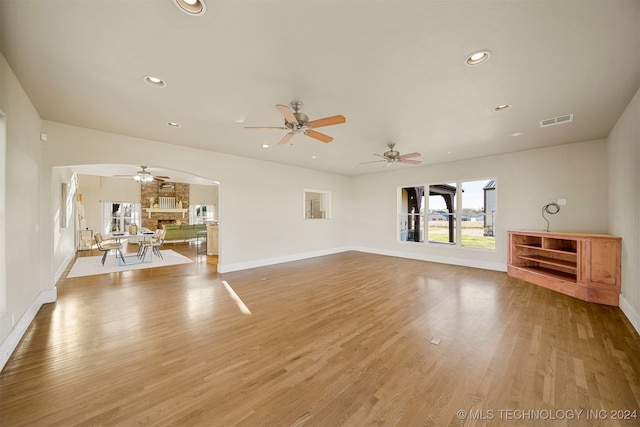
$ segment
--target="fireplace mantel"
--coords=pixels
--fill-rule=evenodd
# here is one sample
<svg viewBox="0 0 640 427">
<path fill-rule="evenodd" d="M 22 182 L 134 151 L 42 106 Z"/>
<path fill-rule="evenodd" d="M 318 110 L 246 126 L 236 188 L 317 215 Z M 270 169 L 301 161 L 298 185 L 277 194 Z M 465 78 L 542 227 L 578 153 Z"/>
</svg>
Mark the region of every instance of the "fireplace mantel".
<svg viewBox="0 0 640 427">
<path fill-rule="evenodd" d="M 151 218 L 152 213 L 156 212 L 157 213 L 182 213 L 182 218 L 184 218 L 186 213 L 190 210 L 186 209 L 172 209 L 150 208 L 146 208 L 144 209 L 148 214 L 148 218 Z"/>
<path fill-rule="evenodd" d="M 181 220 L 181 222 L 188 223 L 190 202 L 190 185 L 186 183 L 170 183 L 151 182 L 151 183 L 141 183 L 141 204 L 142 211 L 141 226 L 154 230 L 158 229 L 159 221 L 170 220 Z M 164 198 L 167 198 L 174 202 L 165 205 L 160 201 Z M 165 188 L 169 184 L 173 188 Z M 157 207 L 153 207 L 157 203 Z"/>
</svg>

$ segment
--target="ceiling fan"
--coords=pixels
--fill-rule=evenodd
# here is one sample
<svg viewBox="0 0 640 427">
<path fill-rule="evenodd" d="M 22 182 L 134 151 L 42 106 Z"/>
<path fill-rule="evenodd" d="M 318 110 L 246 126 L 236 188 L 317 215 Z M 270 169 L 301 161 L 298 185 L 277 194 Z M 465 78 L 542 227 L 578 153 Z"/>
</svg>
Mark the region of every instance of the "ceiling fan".
<svg viewBox="0 0 640 427">
<path fill-rule="evenodd" d="M 307 115 L 298 111 L 302 108 L 303 103 L 299 101 L 292 101 L 289 107 L 279 104 L 275 105 L 284 118 L 284 126 L 280 127 L 245 127 L 245 129 L 276 129 L 289 130 L 289 132 L 280 140 L 278 144 L 285 144 L 295 135 L 301 133 L 326 143 L 332 142 L 333 138 L 325 134 L 318 132 L 313 129 L 325 126 L 340 124 L 346 122 L 346 118 L 342 115 L 338 115 L 310 121 Z"/>
<path fill-rule="evenodd" d="M 387 151 L 382 154 L 373 154 L 383 158 L 383 160 L 379 160 L 361 163 L 361 164 L 383 162 L 387 162 L 383 167 L 388 167 L 394 163 L 401 163 L 412 164 L 416 165 L 421 164 L 421 160 L 413 160 L 410 158 L 419 157 L 422 155 L 416 152 L 402 155 L 397 151 L 394 151 L 395 143 L 391 142 L 386 145 L 389 147 L 389 151 Z"/>
<path fill-rule="evenodd" d="M 146 170 L 147 166 L 140 166 L 141 170 L 140 170 L 134 175 L 114 175 L 114 177 L 122 177 L 131 178 L 138 182 L 146 183 L 154 181 L 163 182 L 167 179 L 171 178 L 167 176 L 153 176 L 150 172 Z"/>
</svg>

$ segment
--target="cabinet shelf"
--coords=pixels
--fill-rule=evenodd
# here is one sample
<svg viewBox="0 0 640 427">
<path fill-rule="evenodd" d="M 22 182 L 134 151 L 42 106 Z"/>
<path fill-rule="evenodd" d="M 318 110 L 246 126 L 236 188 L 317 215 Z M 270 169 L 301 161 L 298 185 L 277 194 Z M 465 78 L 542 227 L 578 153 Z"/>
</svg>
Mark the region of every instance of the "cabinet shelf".
<svg viewBox="0 0 640 427">
<path fill-rule="evenodd" d="M 509 270 L 509 275 L 520 278 L 526 281 L 533 275 L 537 275 L 545 281 L 543 282 L 548 282 L 552 280 L 554 282 L 568 282 L 572 284 L 577 284 L 577 275 L 563 272 L 558 270 L 551 269 L 539 266 L 535 267 L 534 266 L 524 267 L 514 267 L 510 266 L 509 269 L 514 269 L 519 270 L 519 274 L 511 274 L 514 272 Z M 553 287 L 547 286 L 544 284 L 540 284 L 542 286 L 553 289 Z M 532 281 L 530 282 L 533 283 L 538 284 Z M 523 278 L 527 276 L 527 279 Z"/>
<path fill-rule="evenodd" d="M 529 231 L 509 231 L 508 275 L 587 301 L 617 306 L 619 302 L 621 269 L 621 239 L 615 236 L 577 233 L 556 233 Z"/>
<path fill-rule="evenodd" d="M 551 253 L 572 254 L 576 254 L 577 250 L 574 248 L 558 249 L 548 248 L 544 248 L 540 245 L 522 244 L 518 244 L 515 246 L 522 248 L 526 248 L 540 250 Z"/>
<path fill-rule="evenodd" d="M 571 269 L 575 271 L 577 268 L 577 262 L 548 257 L 540 255 L 518 255 L 518 258 L 524 259 L 551 266 L 554 266 Z"/>
</svg>

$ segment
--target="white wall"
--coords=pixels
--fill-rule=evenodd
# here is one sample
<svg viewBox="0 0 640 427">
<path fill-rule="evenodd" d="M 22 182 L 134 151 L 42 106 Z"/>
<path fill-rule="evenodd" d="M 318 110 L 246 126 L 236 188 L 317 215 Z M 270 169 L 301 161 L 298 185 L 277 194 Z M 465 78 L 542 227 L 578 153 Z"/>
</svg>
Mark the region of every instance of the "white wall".
<svg viewBox="0 0 640 427">
<path fill-rule="evenodd" d="M 102 200 L 101 187 L 101 176 L 78 174 L 78 191 L 82 196 L 82 204 L 85 212 L 86 228 L 93 230 L 94 234 L 100 231 L 101 223 L 101 211 L 100 200 Z"/>
<path fill-rule="evenodd" d="M 639 89 L 610 134 L 608 140 L 609 200 L 607 205 L 610 212 L 609 225 L 612 234 L 622 237 L 622 293 L 620 306 L 640 334 L 640 268 L 639 264 L 640 256 L 640 91 Z"/>
<path fill-rule="evenodd" d="M 3 56 L 0 54 L 0 111 L 6 114 L 6 170 L 1 171 L 6 177 L 6 226 L 2 231 L 9 246 L 5 256 L 5 293 L 0 296 L 4 301 L 4 312 L 0 314 L 0 369 L 4 364 L 40 307 L 42 303 L 54 301 L 56 296 L 52 268 L 52 248 L 51 171 L 41 168 L 42 145 L 40 135 L 42 122 Z"/>
<path fill-rule="evenodd" d="M 203 205 L 218 205 L 218 187 L 214 185 L 208 185 L 190 184 L 190 192 L 189 197 L 190 205 L 196 204 Z"/>
<path fill-rule="evenodd" d="M 541 208 L 551 199 L 566 198 L 567 203 L 558 214 L 550 216 L 550 231 L 564 231 L 606 233 L 608 224 L 606 144 L 605 140 L 599 140 L 469 160 L 402 169 L 354 178 L 354 208 L 358 214 L 353 216 L 354 241 L 359 249 L 364 251 L 506 271 L 507 230 L 514 229 L 544 230 L 547 225 L 541 215 Z M 458 248 L 439 245 L 398 242 L 398 227 L 397 196 L 399 187 L 455 182 L 461 180 L 475 180 L 497 178 L 496 250 Z"/>
<path fill-rule="evenodd" d="M 121 178 L 116 178 L 101 176 L 99 182 L 99 196 L 98 205 L 101 201 L 130 202 L 139 203 L 141 200 L 141 184 L 131 179 Z M 81 185 L 80 190 L 83 190 Z"/>
<path fill-rule="evenodd" d="M 6 315 L 7 276 L 6 278 L 6 257 L 7 243 L 5 229 L 6 231 L 6 173 L 0 173 L 0 262 L 0 320 Z M 6 168 L 6 149 L 7 145 L 6 138 L 6 114 L 0 109 L 0 170 L 4 171 Z"/>
<path fill-rule="evenodd" d="M 82 194 L 84 210 L 88 228 L 94 232 L 94 236 L 97 232 L 104 233 L 101 229 L 102 223 L 102 214 L 101 201 L 126 202 L 140 203 L 141 188 L 140 183 L 134 181 L 130 179 L 117 178 L 79 174 L 78 177 L 78 192 Z"/>
<path fill-rule="evenodd" d="M 48 138 L 43 158 L 44 167 L 105 163 L 121 163 L 123 152 L 131 164 L 150 164 L 185 172 L 219 182 L 220 251 L 218 269 L 222 272 L 336 252 L 351 245 L 350 224 L 352 180 L 347 177 L 278 164 L 188 148 L 44 121 L 44 125 Z M 332 191 L 332 219 L 308 221 L 302 219 L 303 187 Z"/>
<path fill-rule="evenodd" d="M 51 178 L 51 192 L 52 196 L 51 201 L 52 207 L 53 225 L 52 229 L 53 233 L 54 281 L 57 281 L 61 276 L 65 268 L 75 255 L 76 250 L 75 239 L 76 228 L 75 221 L 75 183 L 73 171 L 68 168 L 57 168 L 52 171 Z M 67 200 L 62 200 L 61 193 L 61 187 L 63 183 L 67 186 Z M 61 217 L 62 213 L 63 205 L 65 205 L 66 213 L 66 221 L 63 222 Z"/>
</svg>

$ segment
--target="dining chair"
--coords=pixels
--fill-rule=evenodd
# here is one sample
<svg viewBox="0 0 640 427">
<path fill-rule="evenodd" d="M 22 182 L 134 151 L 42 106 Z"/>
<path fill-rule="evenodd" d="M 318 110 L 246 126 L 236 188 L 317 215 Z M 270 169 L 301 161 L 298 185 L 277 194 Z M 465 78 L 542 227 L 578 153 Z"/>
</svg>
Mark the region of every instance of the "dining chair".
<svg viewBox="0 0 640 427">
<path fill-rule="evenodd" d="M 141 253 L 139 250 L 139 258 L 144 259 L 146 255 L 148 248 L 152 249 L 153 253 L 161 259 L 163 259 L 160 249 L 164 243 L 166 234 L 166 230 L 162 229 L 156 229 L 156 235 L 149 241 L 144 241 L 140 242 L 141 246 Z"/>
<path fill-rule="evenodd" d="M 153 241 L 157 238 L 158 233 L 159 229 L 156 229 L 154 233 L 150 238 L 150 240 L 145 239 L 138 242 L 139 246 L 139 251 L 138 249 L 137 257 L 142 260 L 145 258 L 147 250 L 150 246 Z"/>
<path fill-rule="evenodd" d="M 94 236 L 96 243 L 97 247 L 100 251 L 104 252 L 104 254 L 101 261 L 103 266 L 104 266 L 106 258 L 108 254 L 111 250 L 116 250 L 116 257 L 119 255 L 123 263 L 125 263 L 124 256 L 123 256 L 121 243 L 116 242 L 114 241 L 104 240 L 101 233 L 96 233 Z"/>
</svg>

